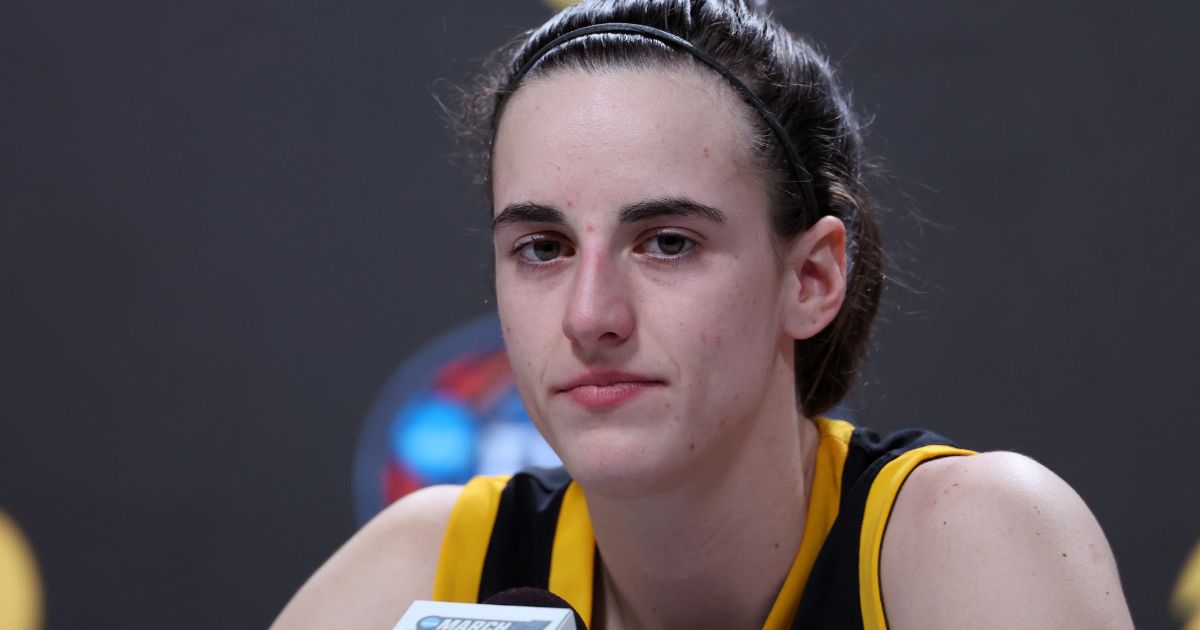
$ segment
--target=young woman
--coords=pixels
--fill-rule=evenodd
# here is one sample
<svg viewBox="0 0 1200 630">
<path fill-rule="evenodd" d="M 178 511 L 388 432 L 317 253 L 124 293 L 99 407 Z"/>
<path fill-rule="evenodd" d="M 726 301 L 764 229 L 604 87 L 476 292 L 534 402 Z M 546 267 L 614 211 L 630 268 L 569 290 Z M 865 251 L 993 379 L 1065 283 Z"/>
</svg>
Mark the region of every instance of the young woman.
<svg viewBox="0 0 1200 630">
<path fill-rule="evenodd" d="M 399 501 L 362 530 L 304 585 L 277 621 L 277 628 L 390 627 L 415 598 L 479 601 L 513 585 L 545 587 L 568 600 L 594 628 L 1126 628 L 1132 625 L 1105 536 L 1078 495 L 1045 467 L 1013 453 L 971 454 L 928 432 L 912 431 L 885 437 L 821 416 L 846 393 L 866 343 L 882 282 L 880 241 L 863 179 L 857 123 L 827 63 L 811 46 L 738 0 L 583 1 L 505 49 L 468 101 L 466 126 L 482 137 L 483 177 L 492 201 L 497 297 L 510 359 L 526 409 L 566 467 L 424 490 Z"/>
</svg>

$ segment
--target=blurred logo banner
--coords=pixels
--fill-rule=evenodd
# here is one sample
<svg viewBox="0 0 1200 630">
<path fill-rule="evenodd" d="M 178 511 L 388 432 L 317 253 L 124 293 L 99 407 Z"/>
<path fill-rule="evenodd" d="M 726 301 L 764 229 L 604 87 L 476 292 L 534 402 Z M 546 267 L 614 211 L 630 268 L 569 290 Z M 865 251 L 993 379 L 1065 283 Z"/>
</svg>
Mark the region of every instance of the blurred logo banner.
<svg viewBox="0 0 1200 630">
<path fill-rule="evenodd" d="M 498 316 L 491 314 L 451 329 L 402 362 L 373 404 L 362 429 L 355 458 L 354 489 L 356 518 L 361 525 L 392 502 L 421 487 L 437 484 L 460 484 L 477 475 L 509 474 L 530 466 L 558 466 L 561 462 L 537 431 L 519 399 L 504 348 Z"/>
</svg>

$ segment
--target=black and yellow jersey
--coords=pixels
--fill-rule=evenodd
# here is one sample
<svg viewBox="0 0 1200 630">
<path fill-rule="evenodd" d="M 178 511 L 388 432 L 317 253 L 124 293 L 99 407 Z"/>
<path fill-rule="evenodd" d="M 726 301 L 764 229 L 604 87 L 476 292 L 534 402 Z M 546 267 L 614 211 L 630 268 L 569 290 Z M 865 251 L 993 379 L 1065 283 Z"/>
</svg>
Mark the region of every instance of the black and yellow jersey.
<svg viewBox="0 0 1200 630">
<path fill-rule="evenodd" d="M 805 530 L 797 554 L 765 623 L 764 628 L 859 628 L 870 630 L 887 628 L 879 580 L 879 556 L 888 516 L 902 483 L 918 464 L 939 457 L 971 454 L 938 435 L 923 430 L 907 430 L 884 436 L 839 420 L 818 419 L 819 441 Z M 468 482 L 451 514 L 443 540 L 435 582 L 434 599 L 444 601 L 479 602 L 500 591 L 519 586 L 544 588 L 566 599 L 590 625 L 593 602 L 596 548 L 582 489 L 561 469 L 531 469 L 511 476 L 479 477 Z"/>
</svg>

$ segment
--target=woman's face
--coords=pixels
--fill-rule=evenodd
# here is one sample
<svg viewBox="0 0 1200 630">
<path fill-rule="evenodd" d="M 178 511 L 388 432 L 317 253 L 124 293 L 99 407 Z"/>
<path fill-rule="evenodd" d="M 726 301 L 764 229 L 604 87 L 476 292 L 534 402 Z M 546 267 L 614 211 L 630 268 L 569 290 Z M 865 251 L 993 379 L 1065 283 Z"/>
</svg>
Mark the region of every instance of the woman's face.
<svg viewBox="0 0 1200 630">
<path fill-rule="evenodd" d="M 784 397 L 793 410 L 791 342 L 781 331 L 785 268 L 775 254 L 768 217 L 769 199 L 763 176 L 753 165 L 744 108 L 728 85 L 692 71 L 614 71 L 601 73 L 564 72 L 527 82 L 509 101 L 498 130 L 493 157 L 494 239 L 498 304 L 517 385 L 532 419 L 572 473 L 590 491 L 633 496 L 656 491 L 701 465 L 733 457 L 757 424 L 769 397 Z"/>
</svg>

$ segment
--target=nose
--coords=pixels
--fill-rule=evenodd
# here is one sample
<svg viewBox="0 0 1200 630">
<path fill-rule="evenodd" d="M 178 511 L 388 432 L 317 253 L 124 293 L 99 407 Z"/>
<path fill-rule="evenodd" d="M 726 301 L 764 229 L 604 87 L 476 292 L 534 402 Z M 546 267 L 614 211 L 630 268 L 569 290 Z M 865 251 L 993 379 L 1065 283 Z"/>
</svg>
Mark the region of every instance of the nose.
<svg viewBox="0 0 1200 630">
<path fill-rule="evenodd" d="M 624 280 L 611 255 L 603 251 L 579 256 L 577 270 L 563 322 L 563 332 L 574 344 L 589 355 L 602 350 L 620 345 L 630 337 L 635 327 L 635 318 L 633 305 Z"/>
</svg>

